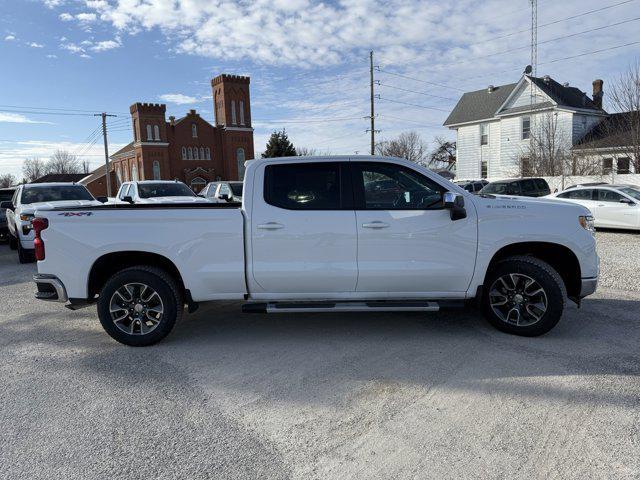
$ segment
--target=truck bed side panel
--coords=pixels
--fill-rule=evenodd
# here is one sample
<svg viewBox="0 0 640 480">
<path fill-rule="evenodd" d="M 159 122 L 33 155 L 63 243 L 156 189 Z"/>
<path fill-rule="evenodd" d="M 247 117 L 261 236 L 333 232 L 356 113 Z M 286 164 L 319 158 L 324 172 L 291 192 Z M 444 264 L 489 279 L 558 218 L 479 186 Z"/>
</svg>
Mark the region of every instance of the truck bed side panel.
<svg viewBox="0 0 640 480">
<path fill-rule="evenodd" d="M 162 255 L 174 263 L 181 275 L 186 288 L 190 290 L 194 301 L 242 298 L 246 290 L 244 271 L 243 222 L 242 212 L 238 208 L 218 209 L 193 208 L 165 209 L 102 209 L 98 208 L 85 211 L 79 210 L 40 212 L 39 216 L 49 218 L 49 227 L 42 232 L 46 251 L 46 260 L 38 262 L 38 272 L 54 274 L 65 284 L 69 298 L 86 298 L 89 273 L 94 263 L 102 256 L 115 252 L 147 252 Z"/>
</svg>

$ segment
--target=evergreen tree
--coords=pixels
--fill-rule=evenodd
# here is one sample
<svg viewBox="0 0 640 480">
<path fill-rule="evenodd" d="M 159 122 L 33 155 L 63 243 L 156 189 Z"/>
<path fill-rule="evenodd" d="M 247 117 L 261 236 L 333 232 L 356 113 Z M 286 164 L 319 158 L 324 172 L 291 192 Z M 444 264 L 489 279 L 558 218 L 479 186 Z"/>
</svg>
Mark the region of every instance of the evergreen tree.
<svg viewBox="0 0 640 480">
<path fill-rule="evenodd" d="M 274 131 L 271 135 L 266 147 L 266 151 L 262 154 L 262 158 L 268 158 L 281 157 L 296 156 L 297 154 L 295 148 L 288 138 L 285 129 L 281 131 Z"/>
</svg>

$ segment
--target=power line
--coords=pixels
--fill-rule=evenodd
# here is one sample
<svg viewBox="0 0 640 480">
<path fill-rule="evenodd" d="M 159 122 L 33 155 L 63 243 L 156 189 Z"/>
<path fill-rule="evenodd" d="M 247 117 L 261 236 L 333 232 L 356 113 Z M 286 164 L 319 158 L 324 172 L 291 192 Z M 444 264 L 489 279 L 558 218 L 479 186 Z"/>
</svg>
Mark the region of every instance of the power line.
<svg viewBox="0 0 640 480">
<path fill-rule="evenodd" d="M 0 105 L 0 108 L 30 109 L 49 111 L 73 112 L 94 113 L 98 110 L 69 109 L 67 108 L 42 107 L 41 106 L 37 107 L 26 106 L 12 105 Z M 115 113 L 119 113 L 124 114 L 124 112 L 112 112 Z"/>
<path fill-rule="evenodd" d="M 92 114 L 86 113 L 80 113 L 58 112 L 49 112 L 39 111 L 17 110 L 11 110 L 3 108 L 0 111 L 0 112 L 11 113 L 33 114 L 37 114 L 57 116 L 93 116 Z"/>
<path fill-rule="evenodd" d="M 418 126 L 425 128 L 443 128 L 443 125 L 437 124 L 425 124 L 411 120 L 406 119 L 399 117 L 392 116 L 387 114 L 381 114 L 380 117 L 384 118 L 388 118 L 417 125 Z"/>
<path fill-rule="evenodd" d="M 439 111 L 447 113 L 450 111 L 448 110 L 442 109 L 435 107 L 421 105 L 395 100 L 389 99 L 384 97 L 380 97 L 377 99 L 389 102 L 401 104 L 414 107 L 426 109 Z"/>
<path fill-rule="evenodd" d="M 591 51 L 571 56 L 564 57 L 555 59 L 545 62 L 540 63 L 539 65 L 549 64 L 554 63 L 561 61 L 572 59 L 603 52 L 625 47 L 640 44 L 640 41 L 636 41 L 629 43 L 615 46 Z"/>
<path fill-rule="evenodd" d="M 448 97 L 440 96 L 418 91 L 403 88 L 392 85 L 390 85 L 382 83 L 378 83 L 379 86 L 387 87 L 406 92 L 408 92 L 425 96 L 442 99 L 452 101 L 456 101 L 458 100 Z"/>
<path fill-rule="evenodd" d="M 394 72 L 388 71 L 379 67 L 377 69 L 379 72 L 407 79 L 423 83 L 440 87 L 459 91 L 463 91 L 461 89 L 447 85 L 436 83 L 421 79 Z"/>
<path fill-rule="evenodd" d="M 276 119 L 264 120 L 257 120 L 253 119 L 254 123 L 273 124 L 292 124 L 315 123 L 331 122 L 349 120 L 361 119 L 364 117 L 358 116 L 356 117 L 324 118 L 318 118 L 303 120 L 280 120 Z"/>
</svg>

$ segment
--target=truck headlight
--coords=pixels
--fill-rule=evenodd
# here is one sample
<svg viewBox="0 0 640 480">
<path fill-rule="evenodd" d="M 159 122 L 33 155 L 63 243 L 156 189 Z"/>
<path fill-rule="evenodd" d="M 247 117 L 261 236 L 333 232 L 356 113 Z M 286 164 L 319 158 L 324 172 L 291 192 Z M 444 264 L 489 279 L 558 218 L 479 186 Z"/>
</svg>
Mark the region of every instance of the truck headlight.
<svg viewBox="0 0 640 480">
<path fill-rule="evenodd" d="M 595 233 L 594 222 L 594 217 L 590 215 L 586 215 L 588 216 L 579 216 L 579 222 L 582 227 L 586 230 L 587 230 L 593 234 Z"/>
</svg>

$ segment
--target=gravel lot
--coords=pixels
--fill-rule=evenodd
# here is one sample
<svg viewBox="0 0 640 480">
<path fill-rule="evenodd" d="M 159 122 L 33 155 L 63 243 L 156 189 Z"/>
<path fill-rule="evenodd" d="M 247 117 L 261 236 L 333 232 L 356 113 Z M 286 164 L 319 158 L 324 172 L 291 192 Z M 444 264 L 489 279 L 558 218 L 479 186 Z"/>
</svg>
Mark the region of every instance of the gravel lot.
<svg viewBox="0 0 640 480">
<path fill-rule="evenodd" d="M 321 478 L 640 478 L 640 234 L 597 233 L 602 260 L 602 284 L 597 294 L 587 299 L 580 310 L 571 304 L 559 326 L 546 336 L 532 339 L 509 336 L 491 329 L 473 310 L 433 314 L 243 315 L 235 302 L 209 306 L 186 318 L 164 343 L 147 349 L 128 348 L 115 343 L 101 330 L 93 308 L 70 312 L 59 305 L 34 301 L 30 279 L 35 265 L 18 265 L 15 253 L 0 245 L 0 478 L 22 479 L 165 478 Z"/>
</svg>

